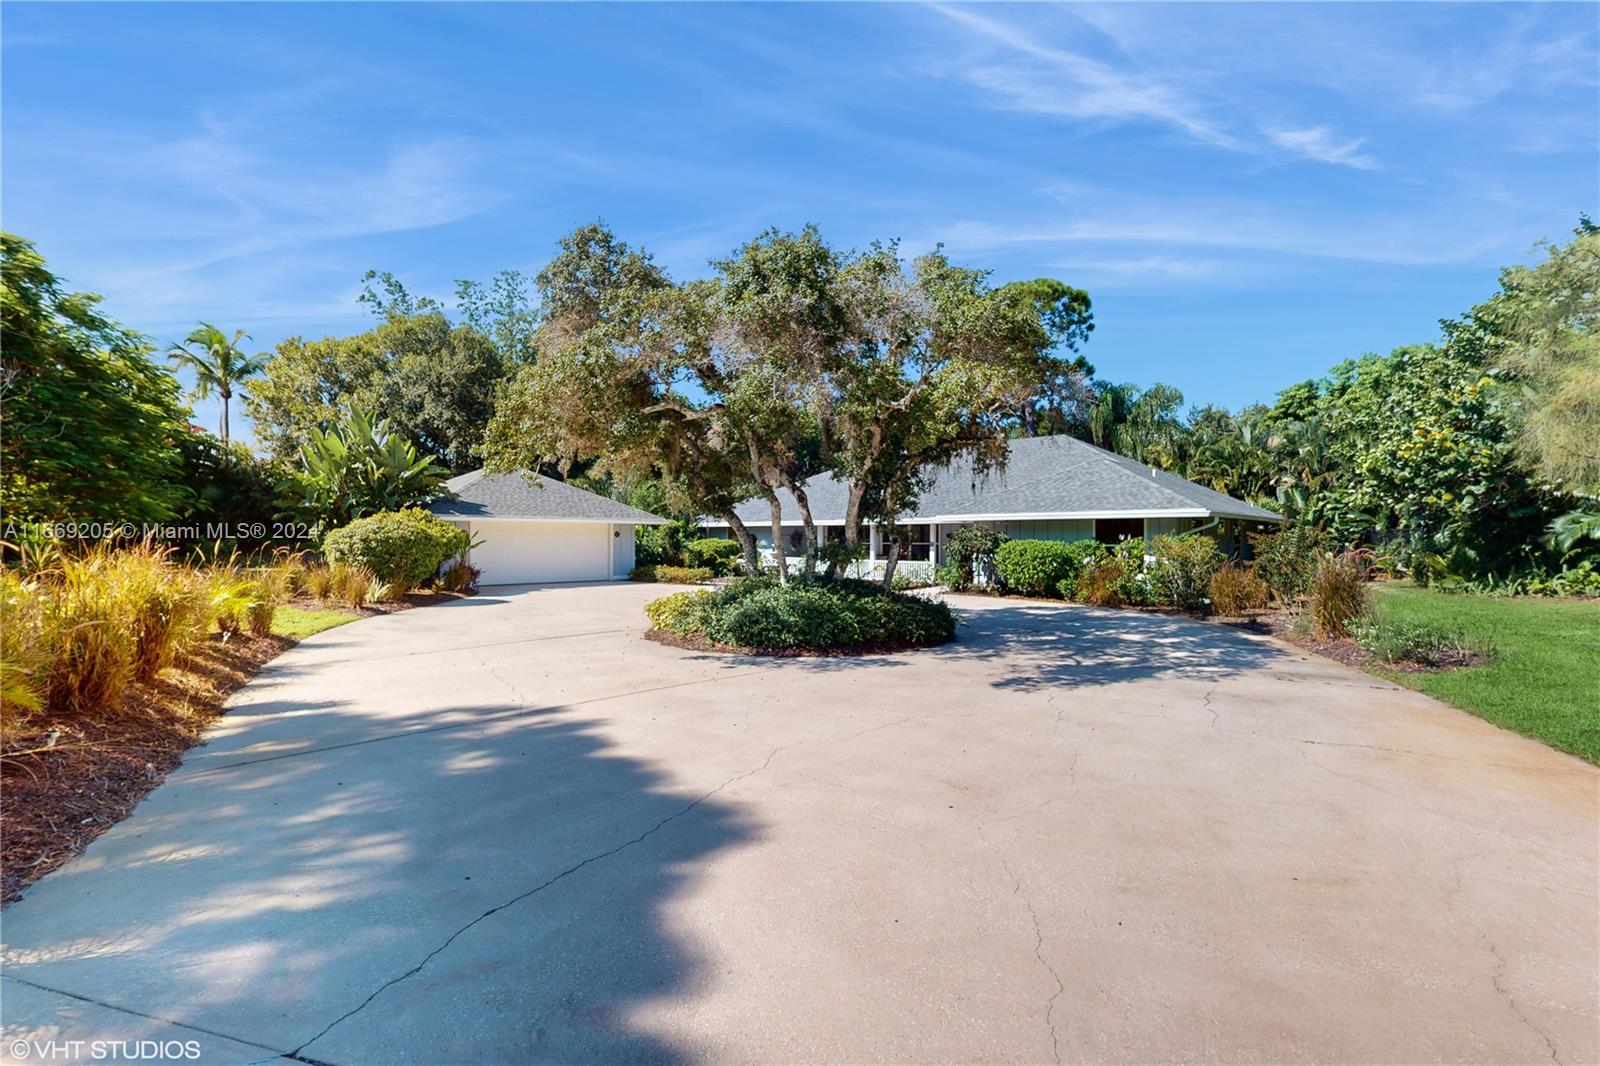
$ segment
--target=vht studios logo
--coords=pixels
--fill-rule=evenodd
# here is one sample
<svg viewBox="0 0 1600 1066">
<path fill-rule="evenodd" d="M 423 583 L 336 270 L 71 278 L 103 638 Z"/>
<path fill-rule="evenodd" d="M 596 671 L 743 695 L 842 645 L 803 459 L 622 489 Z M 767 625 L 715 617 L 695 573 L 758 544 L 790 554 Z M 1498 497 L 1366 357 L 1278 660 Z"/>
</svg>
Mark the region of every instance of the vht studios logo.
<svg viewBox="0 0 1600 1066">
<path fill-rule="evenodd" d="M 193 1040 L 37 1040 L 16 1039 L 5 1045 L 14 1061 L 101 1061 L 112 1062 L 197 1060 L 201 1053 L 200 1042 Z"/>
</svg>

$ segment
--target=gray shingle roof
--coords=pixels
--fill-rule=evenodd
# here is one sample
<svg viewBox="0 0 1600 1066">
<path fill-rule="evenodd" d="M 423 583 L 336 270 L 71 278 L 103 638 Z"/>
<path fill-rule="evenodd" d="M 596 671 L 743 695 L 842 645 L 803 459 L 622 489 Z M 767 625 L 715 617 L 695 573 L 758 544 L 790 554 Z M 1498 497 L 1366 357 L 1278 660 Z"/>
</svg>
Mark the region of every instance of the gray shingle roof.
<svg viewBox="0 0 1600 1066">
<path fill-rule="evenodd" d="M 910 522 L 1017 519 L 1033 517 L 1068 517 L 1165 515 L 1236 518 L 1267 521 L 1281 520 L 1274 513 L 1065 435 L 1012 439 L 1005 469 L 975 477 L 970 459 L 961 459 L 937 472 L 915 512 L 903 520 Z M 830 475 L 818 475 L 805 483 L 814 519 L 820 522 L 841 522 L 847 504 L 847 486 Z M 747 523 L 765 525 L 771 516 L 764 497 L 741 502 L 735 512 Z M 799 522 L 799 510 L 791 494 L 779 490 L 785 522 Z"/>
<path fill-rule="evenodd" d="M 561 521 L 589 521 L 657 525 L 666 524 L 668 520 L 625 504 L 560 481 L 527 472 L 492 474 L 479 470 L 452 478 L 444 483 L 457 499 L 438 501 L 429 507 L 432 512 L 443 517 L 488 519 L 497 518 Z"/>
</svg>

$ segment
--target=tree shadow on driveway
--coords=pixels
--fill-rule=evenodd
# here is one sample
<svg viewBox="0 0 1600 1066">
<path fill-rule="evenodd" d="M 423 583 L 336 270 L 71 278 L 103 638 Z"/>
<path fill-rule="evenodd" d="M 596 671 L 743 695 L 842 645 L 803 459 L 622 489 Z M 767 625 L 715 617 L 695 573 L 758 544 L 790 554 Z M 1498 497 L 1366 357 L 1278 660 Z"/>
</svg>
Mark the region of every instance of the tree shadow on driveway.
<svg viewBox="0 0 1600 1066">
<path fill-rule="evenodd" d="M 663 910 L 717 853 L 754 839 L 755 827 L 739 809 L 714 794 L 755 766 L 685 790 L 644 761 L 616 754 L 590 723 L 484 705 L 450 710 L 501 716 L 478 727 L 401 735 L 356 746 L 211 769 L 170 781 L 76 861 L 40 883 L 6 914 L 6 977 L 155 1018 L 244 1041 L 268 1051 L 333 1062 L 677 1061 L 681 1051 L 632 1024 L 631 1011 L 643 1001 L 685 992 L 699 981 L 700 959 L 665 928 Z M 15 1017 L 6 1011 L 6 1031 L 50 1032 L 57 1039 L 123 1039 L 128 1033 L 75 1033 L 58 1018 Z"/>
<path fill-rule="evenodd" d="M 1270 644 L 1209 623 L 1148 613 L 1033 603 L 993 606 L 986 602 L 972 610 L 955 599 L 951 603 L 963 617 L 957 640 L 929 651 L 933 657 L 949 662 L 968 661 L 993 664 L 998 672 L 990 684 L 999 689 L 1022 691 L 1109 685 L 1157 678 L 1215 680 L 1289 660 L 1289 653 Z"/>
</svg>

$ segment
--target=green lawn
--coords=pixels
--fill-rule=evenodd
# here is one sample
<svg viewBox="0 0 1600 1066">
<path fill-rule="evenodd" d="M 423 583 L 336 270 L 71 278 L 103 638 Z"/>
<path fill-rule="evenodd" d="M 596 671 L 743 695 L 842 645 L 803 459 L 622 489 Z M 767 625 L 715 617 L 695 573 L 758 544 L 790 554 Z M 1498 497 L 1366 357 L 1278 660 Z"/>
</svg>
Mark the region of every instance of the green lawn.
<svg viewBox="0 0 1600 1066">
<path fill-rule="evenodd" d="M 1471 637 L 1492 642 L 1497 656 L 1485 665 L 1431 673 L 1384 673 L 1394 681 L 1427 693 L 1503 727 L 1539 739 L 1561 750 L 1600 764 L 1600 603 L 1534 598 L 1502 598 L 1446 594 L 1401 584 L 1378 585 L 1375 598 L 1380 613 L 1397 621 L 1437 623 L 1465 629 Z"/>
<path fill-rule="evenodd" d="M 273 635 L 297 639 L 303 639 L 311 635 L 359 619 L 359 615 L 337 610 L 313 610 L 280 605 L 274 614 L 272 628 Z"/>
</svg>

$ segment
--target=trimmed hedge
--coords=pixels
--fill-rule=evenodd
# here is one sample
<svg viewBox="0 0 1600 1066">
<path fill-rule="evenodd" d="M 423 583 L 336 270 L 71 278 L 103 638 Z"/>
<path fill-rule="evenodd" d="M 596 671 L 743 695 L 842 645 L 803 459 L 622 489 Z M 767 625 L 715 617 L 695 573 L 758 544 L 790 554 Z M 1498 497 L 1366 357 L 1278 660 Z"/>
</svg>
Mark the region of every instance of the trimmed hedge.
<svg viewBox="0 0 1600 1066">
<path fill-rule="evenodd" d="M 876 583 L 846 579 L 793 581 L 785 586 L 765 577 L 741 579 L 712 592 L 674 594 L 645 606 L 654 628 L 727 647 L 773 652 L 867 650 L 884 647 L 933 645 L 953 638 L 956 620 L 946 603 L 884 590 Z"/>
<path fill-rule="evenodd" d="M 691 568 L 706 568 L 721 576 L 732 574 L 737 567 L 742 551 L 738 541 L 722 538 L 701 538 L 683 546 L 683 557 L 685 566 Z"/>
<path fill-rule="evenodd" d="M 1102 558 L 1106 552 L 1105 546 L 1097 541 L 1010 540 L 999 546 L 995 556 L 996 573 L 1005 590 L 1025 595 L 1072 597 L 1078 576 L 1085 566 Z"/>
<path fill-rule="evenodd" d="M 996 570 L 1001 583 L 1006 590 L 1024 595 L 1047 596 L 1055 594 L 1056 586 L 1074 570 L 1074 563 L 1066 542 L 1042 540 L 1012 540 L 1000 546 L 996 553 Z"/>
<path fill-rule="evenodd" d="M 323 542 L 323 554 L 330 563 L 366 568 L 398 593 L 419 586 L 432 577 L 443 562 L 467 550 L 470 542 L 468 533 L 418 507 L 396 512 L 383 512 L 356 520 L 327 534 Z"/>
<path fill-rule="evenodd" d="M 634 581 L 691 584 L 699 584 L 711 581 L 716 575 L 711 569 L 703 567 L 685 567 L 662 564 L 651 564 L 635 567 L 630 573 L 629 578 Z"/>
</svg>

